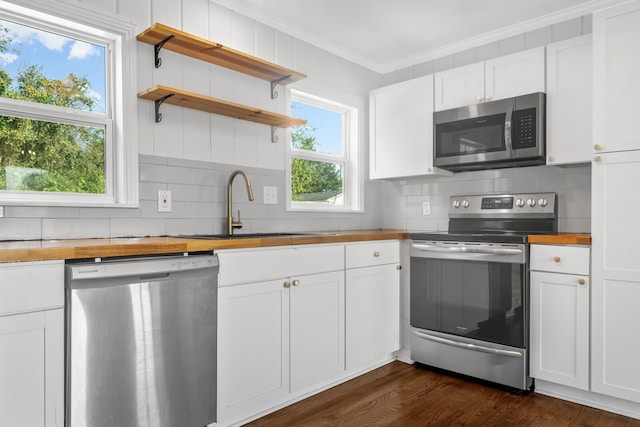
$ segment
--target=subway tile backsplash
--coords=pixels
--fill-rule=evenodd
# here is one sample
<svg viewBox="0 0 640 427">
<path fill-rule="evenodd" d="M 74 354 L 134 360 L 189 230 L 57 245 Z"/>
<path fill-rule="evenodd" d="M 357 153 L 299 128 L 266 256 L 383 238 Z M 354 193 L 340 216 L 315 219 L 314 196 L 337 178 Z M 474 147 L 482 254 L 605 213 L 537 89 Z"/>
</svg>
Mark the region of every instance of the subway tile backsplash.
<svg viewBox="0 0 640 427">
<path fill-rule="evenodd" d="M 448 227 L 448 212 L 449 196 L 459 194 L 527 192 L 556 192 L 558 196 L 558 229 L 562 232 L 590 232 L 591 208 L 591 172 L 590 165 L 569 167 L 540 166 L 457 173 L 450 177 L 439 177 L 425 178 L 403 181 L 384 182 L 382 195 L 383 205 L 383 227 L 398 228 L 412 232 L 423 231 L 446 231 Z M 422 203 L 429 200 L 431 207 L 431 215 L 423 215 Z"/>
</svg>

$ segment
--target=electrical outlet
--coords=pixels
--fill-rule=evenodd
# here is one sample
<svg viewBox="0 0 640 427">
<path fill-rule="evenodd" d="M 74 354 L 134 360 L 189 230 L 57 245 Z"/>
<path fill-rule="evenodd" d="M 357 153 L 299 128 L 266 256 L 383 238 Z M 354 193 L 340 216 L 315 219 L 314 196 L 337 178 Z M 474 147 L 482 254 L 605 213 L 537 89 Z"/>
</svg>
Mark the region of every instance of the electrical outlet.
<svg viewBox="0 0 640 427">
<path fill-rule="evenodd" d="M 171 212 L 172 208 L 171 203 L 171 191 L 169 190 L 158 190 L 158 212 Z"/>
<path fill-rule="evenodd" d="M 423 216 L 427 216 L 431 215 L 431 206 L 430 201 L 423 201 L 422 204 L 422 214 Z"/>
<path fill-rule="evenodd" d="M 263 203 L 266 204 L 276 204 L 278 203 L 277 194 L 277 187 L 271 186 L 264 186 L 263 189 Z"/>
</svg>

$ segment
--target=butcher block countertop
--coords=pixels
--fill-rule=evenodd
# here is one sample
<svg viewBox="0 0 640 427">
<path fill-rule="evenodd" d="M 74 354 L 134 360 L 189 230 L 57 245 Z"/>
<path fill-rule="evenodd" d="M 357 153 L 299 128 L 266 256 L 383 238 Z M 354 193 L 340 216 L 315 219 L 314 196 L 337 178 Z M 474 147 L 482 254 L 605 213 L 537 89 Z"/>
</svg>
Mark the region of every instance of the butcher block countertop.
<svg viewBox="0 0 640 427">
<path fill-rule="evenodd" d="M 557 233 L 559 234 L 543 235 L 529 235 L 528 238 L 529 243 L 534 244 L 544 244 L 567 245 L 591 245 L 591 234 L 573 233 Z"/>
<path fill-rule="evenodd" d="M 94 258 L 121 256 L 205 251 L 225 249 L 252 248 L 306 244 L 339 243 L 362 241 L 408 239 L 410 233 L 398 230 L 375 229 L 377 230 L 364 230 L 328 232 L 311 232 L 307 234 L 271 237 L 231 238 L 196 239 L 185 237 L 149 237 L 115 238 L 8 241 L 0 241 L 0 262 L 19 262 L 49 260 Z"/>
</svg>

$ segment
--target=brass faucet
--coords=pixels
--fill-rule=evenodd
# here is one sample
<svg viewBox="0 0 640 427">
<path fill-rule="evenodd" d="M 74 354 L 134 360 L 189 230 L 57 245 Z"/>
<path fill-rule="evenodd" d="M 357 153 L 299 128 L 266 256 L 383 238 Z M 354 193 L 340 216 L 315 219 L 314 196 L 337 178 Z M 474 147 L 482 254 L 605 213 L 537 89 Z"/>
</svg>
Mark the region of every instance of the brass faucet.
<svg viewBox="0 0 640 427">
<path fill-rule="evenodd" d="M 245 181 L 248 195 L 249 202 L 254 200 L 254 198 L 251 183 L 249 178 L 245 171 L 241 170 L 235 170 L 229 178 L 227 188 L 227 235 L 232 237 L 234 228 L 242 228 L 242 223 L 240 220 L 240 212 L 238 209 L 238 221 L 233 220 L 232 205 L 232 186 L 234 178 L 238 175 L 242 175 Z"/>
</svg>

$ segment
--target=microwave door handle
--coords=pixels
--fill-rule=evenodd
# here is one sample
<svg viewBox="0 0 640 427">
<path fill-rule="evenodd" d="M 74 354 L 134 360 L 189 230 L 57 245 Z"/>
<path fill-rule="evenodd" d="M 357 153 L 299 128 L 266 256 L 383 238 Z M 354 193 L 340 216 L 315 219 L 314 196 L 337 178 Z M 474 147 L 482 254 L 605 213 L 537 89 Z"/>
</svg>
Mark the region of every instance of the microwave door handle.
<svg viewBox="0 0 640 427">
<path fill-rule="evenodd" d="M 509 108 L 506 114 L 505 129 L 505 144 L 508 158 L 513 158 L 515 157 L 513 149 L 512 140 L 512 128 L 513 108 Z"/>
</svg>

